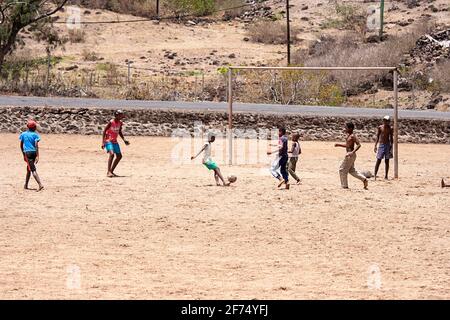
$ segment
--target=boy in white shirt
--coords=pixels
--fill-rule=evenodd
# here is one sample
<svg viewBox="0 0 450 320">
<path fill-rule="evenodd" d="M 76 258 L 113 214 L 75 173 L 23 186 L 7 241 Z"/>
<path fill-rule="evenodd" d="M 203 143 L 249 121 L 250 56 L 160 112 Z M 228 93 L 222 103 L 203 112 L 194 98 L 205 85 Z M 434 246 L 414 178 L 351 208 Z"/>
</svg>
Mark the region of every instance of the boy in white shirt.
<svg viewBox="0 0 450 320">
<path fill-rule="evenodd" d="M 215 140 L 215 136 L 211 135 L 208 140 L 208 143 L 206 143 L 196 156 L 192 156 L 190 160 L 193 160 L 197 157 L 203 152 L 204 152 L 204 156 L 202 162 L 209 170 L 213 170 L 214 172 L 214 177 L 216 181 L 216 185 L 219 186 L 221 185 L 219 181 L 219 179 L 221 180 L 224 186 L 229 186 L 230 184 L 229 182 L 225 182 L 225 181 L 217 164 L 212 160 L 211 155 L 211 145 Z"/>
<path fill-rule="evenodd" d="M 301 148 L 299 142 L 300 134 L 296 133 L 292 135 L 292 139 L 293 143 L 292 144 L 292 148 L 289 152 L 291 155 L 289 159 L 288 166 L 288 171 L 291 176 L 297 181 L 297 184 L 300 184 L 300 179 L 297 175 L 295 171 L 296 171 L 296 166 L 298 159 L 298 158 L 301 153 Z"/>
</svg>

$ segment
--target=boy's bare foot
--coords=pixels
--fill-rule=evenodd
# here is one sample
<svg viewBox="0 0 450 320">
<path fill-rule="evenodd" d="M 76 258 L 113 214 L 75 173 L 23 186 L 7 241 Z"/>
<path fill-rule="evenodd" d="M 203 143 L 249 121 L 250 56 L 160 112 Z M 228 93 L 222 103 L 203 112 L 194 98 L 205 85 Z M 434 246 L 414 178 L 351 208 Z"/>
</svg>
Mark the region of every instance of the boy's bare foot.
<svg viewBox="0 0 450 320">
<path fill-rule="evenodd" d="M 114 174 L 110 172 L 108 172 L 107 175 L 107 177 L 111 177 L 109 178 L 114 177 Z"/>
<path fill-rule="evenodd" d="M 285 187 L 288 191 L 290 188 L 290 184 L 288 183 L 287 182 Z"/>
<path fill-rule="evenodd" d="M 299 180 L 301 179 L 297 180 L 296 184 L 299 185 L 301 184 L 301 180 Z"/>
<path fill-rule="evenodd" d="M 37 191 L 38 192 L 42 191 L 44 188 L 44 186 L 40 186 Z"/>
<path fill-rule="evenodd" d="M 282 186 L 285 182 L 284 180 L 281 180 L 278 185 L 278 188 Z"/>
<path fill-rule="evenodd" d="M 441 188 L 444 188 L 446 185 L 443 178 L 441 180 Z"/>
<path fill-rule="evenodd" d="M 228 183 L 224 183 L 224 186 L 230 186 L 230 185 L 229 181 Z"/>
<path fill-rule="evenodd" d="M 25 190 L 29 190 L 28 186 L 26 184 L 24 187 Z"/>
<path fill-rule="evenodd" d="M 363 184 L 364 182 L 364 189 L 367 190 L 368 190 L 368 180 L 366 180 L 368 179 L 364 180 Z"/>
</svg>

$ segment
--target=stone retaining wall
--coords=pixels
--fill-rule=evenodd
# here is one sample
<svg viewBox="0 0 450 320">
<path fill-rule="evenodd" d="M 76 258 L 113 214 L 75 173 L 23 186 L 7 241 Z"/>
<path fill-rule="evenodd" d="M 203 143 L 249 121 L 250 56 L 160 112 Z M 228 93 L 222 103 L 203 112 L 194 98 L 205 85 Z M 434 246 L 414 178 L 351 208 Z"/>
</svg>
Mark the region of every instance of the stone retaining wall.
<svg viewBox="0 0 450 320">
<path fill-rule="evenodd" d="M 0 132 L 18 133 L 24 129 L 27 119 L 32 118 L 38 121 L 40 133 L 69 134 L 100 134 L 108 120 L 112 118 L 113 109 L 91 108 L 35 107 L 0 107 Z M 272 129 L 282 122 L 290 132 L 299 131 L 302 135 L 302 140 L 315 140 L 330 141 L 343 140 L 343 129 L 346 122 L 352 120 L 355 124 L 358 135 L 362 141 L 373 141 L 377 126 L 382 122 L 378 119 L 361 117 L 357 118 L 339 117 L 318 117 L 312 116 L 245 113 L 236 113 L 234 117 L 234 124 L 237 129 L 253 129 L 257 130 L 263 128 Z M 171 136 L 174 129 L 184 129 L 194 134 L 194 122 L 201 121 L 206 128 L 212 128 L 222 130 L 226 128 L 228 118 L 226 112 L 194 111 L 179 111 L 163 109 L 159 110 L 151 109 L 127 109 L 124 131 L 126 135 Z M 399 142 L 422 143 L 450 143 L 450 121 L 436 120 L 400 119 Z"/>
</svg>

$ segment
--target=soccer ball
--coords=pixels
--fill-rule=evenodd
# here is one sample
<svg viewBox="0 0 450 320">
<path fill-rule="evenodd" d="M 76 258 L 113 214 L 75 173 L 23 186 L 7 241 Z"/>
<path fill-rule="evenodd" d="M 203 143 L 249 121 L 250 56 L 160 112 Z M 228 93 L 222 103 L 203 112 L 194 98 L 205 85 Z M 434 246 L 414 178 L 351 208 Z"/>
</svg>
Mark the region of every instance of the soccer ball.
<svg viewBox="0 0 450 320">
<path fill-rule="evenodd" d="M 373 176 L 372 172 L 370 171 L 364 171 L 363 170 L 362 175 L 369 179 L 370 178 L 374 177 Z"/>
<path fill-rule="evenodd" d="M 236 182 L 237 178 L 237 177 L 233 175 L 229 175 L 231 176 L 228 176 L 228 180 L 231 184 L 232 183 Z"/>
</svg>

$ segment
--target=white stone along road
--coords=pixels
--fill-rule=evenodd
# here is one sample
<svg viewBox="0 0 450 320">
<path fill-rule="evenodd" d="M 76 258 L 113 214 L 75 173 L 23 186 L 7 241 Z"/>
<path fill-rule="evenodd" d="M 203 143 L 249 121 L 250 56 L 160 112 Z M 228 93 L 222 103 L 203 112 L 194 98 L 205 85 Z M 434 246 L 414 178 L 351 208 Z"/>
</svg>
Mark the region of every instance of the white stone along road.
<svg viewBox="0 0 450 320">
<path fill-rule="evenodd" d="M 132 100 L 111 100 L 87 98 L 36 97 L 12 96 L 0 96 L 0 106 L 44 106 L 61 107 L 84 108 L 112 108 L 131 109 L 136 108 L 163 109 L 199 111 L 219 111 L 226 112 L 229 105 L 225 102 L 193 102 L 171 101 L 154 101 Z M 393 116 L 394 110 L 390 109 L 357 108 L 351 107 L 309 106 L 286 105 L 233 103 L 233 112 L 269 113 L 296 114 L 310 116 L 360 117 L 382 117 L 385 115 Z M 450 112 L 441 112 L 433 110 L 399 110 L 399 118 L 420 119 L 450 120 Z"/>
</svg>

